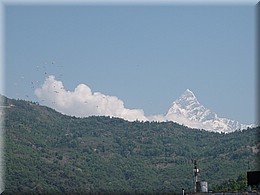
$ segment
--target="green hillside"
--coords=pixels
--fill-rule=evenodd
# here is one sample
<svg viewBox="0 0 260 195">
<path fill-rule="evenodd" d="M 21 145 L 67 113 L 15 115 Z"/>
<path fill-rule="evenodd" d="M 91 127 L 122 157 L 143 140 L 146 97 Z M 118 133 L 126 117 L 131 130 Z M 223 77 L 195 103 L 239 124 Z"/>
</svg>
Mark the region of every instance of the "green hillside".
<svg viewBox="0 0 260 195">
<path fill-rule="evenodd" d="M 6 136 L 5 141 L 6 180 L 5 185 L 5 193 L 50 193 L 59 194 L 80 192 L 127 193 L 180 193 L 182 188 L 193 191 L 193 165 L 192 160 L 196 159 L 201 172 L 200 178 L 207 181 L 210 189 L 215 185 L 223 182 L 228 179 L 234 179 L 241 175 L 246 175 L 246 170 L 257 170 L 257 158 L 259 147 L 256 133 L 259 132 L 259 128 L 255 128 L 227 134 L 214 133 L 190 128 L 171 122 L 129 122 L 122 119 L 106 117 L 95 117 L 79 118 L 62 115 L 50 108 L 38 105 L 39 104 L 20 100 L 14 100 L 3 98 L 3 105 L 7 105 L 4 116 Z"/>
</svg>

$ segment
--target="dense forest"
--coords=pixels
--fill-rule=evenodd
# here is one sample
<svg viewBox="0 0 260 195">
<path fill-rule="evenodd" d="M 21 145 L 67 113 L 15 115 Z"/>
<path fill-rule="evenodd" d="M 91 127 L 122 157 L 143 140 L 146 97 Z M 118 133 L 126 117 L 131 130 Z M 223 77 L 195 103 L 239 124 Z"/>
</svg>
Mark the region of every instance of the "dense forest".
<svg viewBox="0 0 260 195">
<path fill-rule="evenodd" d="M 193 129 L 171 122 L 129 122 L 122 119 L 102 116 L 96 116 L 80 118 L 63 115 L 50 108 L 29 101 L 10 99 L 3 97 L 2 104 L 6 106 L 3 116 L 5 133 L 5 160 L 6 164 L 5 179 L 5 194 L 24 193 L 52 193 L 56 194 L 73 193 L 82 193 L 86 192 L 93 193 L 181 193 L 182 187 L 189 191 L 193 191 L 193 160 L 197 160 L 197 166 L 200 170 L 199 179 L 208 182 L 209 190 L 220 189 L 221 184 L 228 180 L 244 180 L 247 171 L 258 170 L 257 161 L 260 147 L 258 138 L 259 132 L 259 127 L 226 134 L 216 133 L 198 129 Z M 236 189 L 241 191 L 246 189 Z"/>
</svg>

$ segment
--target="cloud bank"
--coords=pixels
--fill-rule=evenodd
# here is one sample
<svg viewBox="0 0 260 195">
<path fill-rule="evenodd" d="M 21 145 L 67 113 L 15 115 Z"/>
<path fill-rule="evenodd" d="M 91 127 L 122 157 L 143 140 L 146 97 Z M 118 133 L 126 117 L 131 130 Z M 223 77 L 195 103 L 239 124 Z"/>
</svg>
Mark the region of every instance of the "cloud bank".
<svg viewBox="0 0 260 195">
<path fill-rule="evenodd" d="M 124 102 L 115 96 L 111 96 L 103 94 L 99 92 L 92 92 L 90 88 L 85 84 L 80 84 L 72 91 L 67 91 L 64 86 L 62 82 L 55 79 L 55 76 L 51 75 L 46 78 L 46 79 L 42 86 L 35 90 L 35 95 L 38 97 L 39 101 L 45 105 L 53 108 L 59 112 L 68 115 L 80 117 L 97 116 L 105 116 L 118 117 L 130 121 L 156 121 L 160 122 L 167 121 L 171 121 L 186 125 L 195 128 L 202 128 L 201 124 L 197 122 L 188 120 L 189 119 L 176 115 L 159 115 L 145 116 L 143 109 L 129 109 L 124 107 Z"/>
<path fill-rule="evenodd" d="M 45 105 L 53 108 L 59 112 L 68 115 L 80 117 L 97 116 L 105 116 L 116 117 L 124 119 L 130 121 L 156 121 L 160 122 L 167 121 L 172 121 L 193 128 L 202 129 L 206 129 L 210 131 L 223 132 L 230 132 L 236 130 L 231 126 L 234 122 L 239 123 L 235 121 L 230 123 L 230 119 L 218 118 L 214 118 L 201 122 L 195 119 L 196 120 L 191 119 L 185 115 L 185 109 L 183 112 L 178 110 L 175 112 L 171 112 L 171 107 L 166 115 L 159 115 L 145 116 L 143 109 L 129 109 L 124 107 L 124 102 L 115 96 L 111 96 L 103 94 L 99 92 L 92 92 L 90 88 L 84 84 L 79 84 L 73 91 L 69 91 L 65 89 L 62 82 L 55 79 L 54 75 L 49 75 L 46 79 L 42 86 L 36 89 L 35 94 L 38 98 L 41 103 Z M 247 128 L 247 125 L 242 128 Z M 241 124 L 239 128 L 241 130 Z"/>
<path fill-rule="evenodd" d="M 80 117 L 94 116 L 106 116 L 117 117 L 122 118 L 129 121 L 136 121 L 134 120 L 144 121 L 148 120 L 144 115 L 144 111 L 140 109 L 128 109 L 124 107 L 123 101 L 114 96 L 105 95 L 99 92 L 92 92 L 90 88 L 84 84 L 80 84 L 72 91 L 67 91 L 64 87 L 62 81 L 57 81 L 53 75 L 49 75 L 46 79 L 42 86 L 36 89 L 35 94 L 42 103 L 46 105 L 53 108 L 58 111 L 64 114 Z"/>
</svg>

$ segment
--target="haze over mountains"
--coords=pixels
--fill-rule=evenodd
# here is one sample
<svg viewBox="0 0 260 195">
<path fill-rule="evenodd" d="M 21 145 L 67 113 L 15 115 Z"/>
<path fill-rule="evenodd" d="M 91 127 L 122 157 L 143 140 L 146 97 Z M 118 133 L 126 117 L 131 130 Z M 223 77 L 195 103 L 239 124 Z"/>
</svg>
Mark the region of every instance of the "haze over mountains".
<svg viewBox="0 0 260 195">
<path fill-rule="evenodd" d="M 156 121 L 160 122 L 167 121 L 172 121 L 193 128 L 203 129 L 216 132 L 224 132 L 226 133 L 253 127 L 253 125 L 248 125 L 242 124 L 237 121 L 229 119 L 218 117 L 218 115 L 212 111 L 206 108 L 201 104 L 199 102 L 192 91 L 188 89 L 177 99 L 172 104 L 168 111 L 165 115 L 160 114 L 158 115 L 146 116 L 142 109 L 129 109 L 124 107 L 124 102 L 117 97 L 103 94 L 99 92 L 92 92 L 89 86 L 82 84 L 78 85 L 73 91 L 66 90 L 61 81 L 57 81 L 53 75 L 50 75 L 45 81 L 43 85 L 35 90 L 35 93 L 39 100 L 39 102 L 53 108 L 58 111 L 64 114 L 80 117 L 95 116 L 109 116 L 122 118 L 129 121 L 133 121 L 137 120 L 142 121 Z"/>
</svg>

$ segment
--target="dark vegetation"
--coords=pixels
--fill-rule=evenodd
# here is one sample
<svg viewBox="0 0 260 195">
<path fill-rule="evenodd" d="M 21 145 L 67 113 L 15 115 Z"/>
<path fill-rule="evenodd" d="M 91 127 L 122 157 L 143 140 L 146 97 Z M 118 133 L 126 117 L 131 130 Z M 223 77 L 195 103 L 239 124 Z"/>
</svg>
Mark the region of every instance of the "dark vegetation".
<svg viewBox="0 0 260 195">
<path fill-rule="evenodd" d="M 244 192 L 248 190 L 247 179 L 246 175 L 244 174 L 240 174 L 237 179 L 229 179 L 219 184 L 214 185 L 213 190 L 213 191 L 220 192 Z M 255 185 L 254 187 L 256 187 Z"/>
<path fill-rule="evenodd" d="M 4 116 L 6 136 L 5 141 L 5 160 L 6 164 L 5 181 L 5 194 L 24 193 L 50 193 L 59 194 L 80 192 L 123 193 L 181 193 L 182 187 L 189 191 L 193 191 L 193 165 L 192 160 L 197 159 L 197 165 L 201 170 L 200 178 L 208 182 L 209 190 L 220 190 L 222 184 L 229 180 L 245 180 L 247 170 L 257 170 L 257 158 L 259 147 L 257 136 L 259 128 L 249 129 L 228 134 L 224 134 L 209 132 L 203 130 L 193 129 L 171 122 L 129 122 L 119 118 L 97 117 L 78 118 L 63 115 L 47 107 L 40 106 L 36 103 L 19 100 L 13 100 L 3 97 L 4 105 L 15 105 L 6 108 Z M 237 187 L 237 191 L 244 190 Z"/>
</svg>

